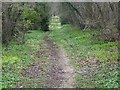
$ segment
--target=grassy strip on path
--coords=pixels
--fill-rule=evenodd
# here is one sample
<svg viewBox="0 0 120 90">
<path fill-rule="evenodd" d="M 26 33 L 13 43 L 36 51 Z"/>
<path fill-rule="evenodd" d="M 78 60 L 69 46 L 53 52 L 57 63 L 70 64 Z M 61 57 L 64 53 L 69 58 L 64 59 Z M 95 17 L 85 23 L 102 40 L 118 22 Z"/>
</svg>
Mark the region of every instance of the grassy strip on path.
<svg viewBox="0 0 120 90">
<path fill-rule="evenodd" d="M 49 38 L 50 38 L 57 42 L 57 44 L 59 44 L 63 45 L 66 50 L 72 61 L 70 62 L 74 65 L 77 74 L 75 80 L 76 78 L 76 87 L 84 88 L 88 87 L 88 88 L 92 87 L 92 88 L 96 87 L 107 88 L 117 88 L 118 86 L 118 68 L 117 61 L 118 57 L 117 42 L 105 42 L 96 38 L 96 39 L 91 36 L 95 33 L 94 31 L 96 30 L 89 29 L 82 31 L 78 28 L 74 26 L 68 25 L 62 25 L 60 29 L 56 29 L 56 26 L 53 30 L 49 36 Z M 52 28 L 54 28 L 53 26 Z"/>
<path fill-rule="evenodd" d="M 39 48 L 44 48 L 40 46 L 44 46 L 44 42 L 43 38 L 45 34 L 46 33 L 39 30 L 31 30 L 30 32 L 29 30 L 29 34 L 28 32 L 25 37 L 25 42 L 26 40 L 25 44 L 20 44 L 22 45 L 15 43 L 17 42 L 11 41 L 11 43 L 6 47 L 3 46 L 3 53 L 2 70 L 2 87 L 5 88 L 12 87 L 12 88 L 16 86 L 16 84 L 20 81 L 21 75 L 22 72 L 23 74 L 23 68 L 24 70 L 27 66 L 28 67 L 33 64 L 36 59 L 36 58 L 35 54 L 41 49 Z M 39 87 L 42 87 L 43 84 L 39 85 Z M 30 80 L 32 80 L 29 77 L 27 78 Z M 42 79 L 41 82 L 42 83 L 44 83 Z M 32 86 L 30 87 L 34 87 L 36 86 Z M 47 62 L 45 61 L 44 61 L 45 63 Z M 24 80 L 26 80 L 25 77 Z M 33 83 L 32 85 L 34 85 Z"/>
</svg>

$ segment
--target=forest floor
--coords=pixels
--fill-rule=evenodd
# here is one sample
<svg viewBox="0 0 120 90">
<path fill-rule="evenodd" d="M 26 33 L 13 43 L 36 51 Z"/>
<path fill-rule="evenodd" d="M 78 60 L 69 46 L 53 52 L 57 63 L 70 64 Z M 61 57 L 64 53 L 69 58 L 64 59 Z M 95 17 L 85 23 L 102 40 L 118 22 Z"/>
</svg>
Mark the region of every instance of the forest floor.
<svg viewBox="0 0 120 90">
<path fill-rule="evenodd" d="M 95 87 L 104 88 L 102 87 L 109 88 L 114 88 L 118 87 L 118 65 L 117 60 L 118 56 L 117 47 L 117 43 L 115 42 L 106 42 L 92 38 L 92 33 L 93 35 L 94 31 L 89 29 L 85 31 L 80 31 L 79 27 L 68 25 L 63 25 L 63 27 L 60 23 L 59 17 L 53 17 L 50 23 L 50 30 L 52 30 L 48 32 L 44 32 L 37 30 L 33 30 L 29 31 L 26 35 L 26 43 L 23 45 L 19 45 L 15 43 L 12 43 L 6 48 L 3 47 L 4 56 L 3 59 L 4 59 L 3 66 L 3 75 L 2 79 L 3 83 L 3 88 L 6 87 L 30 88 L 76 88 L 74 87 L 83 88 L 97 88 Z"/>
<path fill-rule="evenodd" d="M 45 35 L 43 39 L 46 44 L 47 45 L 43 47 L 41 51 L 41 49 L 38 51 L 36 56 L 37 58 L 33 64 L 24 70 L 24 73 L 22 73 L 24 78 L 22 80 L 17 87 L 23 88 L 27 87 L 31 87 L 32 86 L 40 88 L 39 87 L 40 83 L 41 85 L 41 79 L 39 78 L 43 78 L 46 79 L 42 82 L 47 82 L 46 84 L 44 83 L 45 84 L 41 87 L 52 88 L 73 88 L 75 86 L 74 83 L 75 80 L 74 79 L 75 74 L 74 69 L 71 65 L 70 62 L 69 58 L 65 50 L 62 46 L 58 46 L 53 40 L 49 39 L 48 35 L 49 34 Z M 44 55 L 47 55 L 49 64 L 48 66 L 40 65 L 43 64 L 44 64 L 41 59 L 42 59 L 47 56 Z M 30 80 L 26 80 L 25 77 L 32 79 Z M 43 70 L 44 69 L 45 69 L 46 67 L 47 71 Z M 43 76 L 43 74 L 44 76 L 46 72 L 46 77 Z"/>
</svg>

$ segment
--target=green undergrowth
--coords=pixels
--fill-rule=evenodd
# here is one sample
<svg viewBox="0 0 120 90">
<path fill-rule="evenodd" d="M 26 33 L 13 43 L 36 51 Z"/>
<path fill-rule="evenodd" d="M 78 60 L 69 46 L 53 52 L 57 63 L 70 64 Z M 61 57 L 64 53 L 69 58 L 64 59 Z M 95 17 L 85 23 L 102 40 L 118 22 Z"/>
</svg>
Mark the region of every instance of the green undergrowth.
<svg viewBox="0 0 120 90">
<path fill-rule="evenodd" d="M 75 78 L 76 80 L 76 87 L 86 88 L 86 87 L 90 88 L 91 87 L 111 88 L 117 88 L 118 86 L 118 73 L 117 68 L 118 70 L 117 61 L 118 57 L 117 42 L 108 42 L 102 41 L 98 39 L 93 37 L 93 34 L 98 32 L 95 31 L 97 30 L 91 29 L 87 29 L 83 31 L 78 28 L 78 27 L 70 25 L 63 25 L 60 30 L 54 29 L 49 36 L 51 39 L 55 40 L 58 44 L 63 45 L 63 46 L 66 50 L 69 56 L 70 56 L 71 62 L 75 68 L 75 69 L 78 73 L 85 65 L 82 66 L 81 62 L 88 62 L 90 59 L 91 61 L 95 58 L 99 64 L 98 63 L 99 67 L 96 71 L 93 70 L 93 72 L 98 72 L 96 74 L 89 78 L 90 77 L 86 77 L 84 78 L 81 74 L 77 73 Z M 85 69 L 87 69 L 86 67 Z M 89 70 L 89 67 L 88 68 Z M 89 75 L 89 72 L 88 73 Z"/>
<path fill-rule="evenodd" d="M 32 64 L 34 60 L 35 55 L 34 54 L 38 51 L 40 46 L 39 45 L 44 43 L 42 37 L 43 39 L 43 37 L 45 33 L 41 31 L 37 30 L 30 30 L 29 33 L 26 34 L 25 39 L 26 42 L 23 44 L 18 44 L 14 41 L 11 41 L 7 47 L 3 46 L 3 53 L 2 68 L 2 88 L 6 88 L 10 87 L 14 88 L 17 83 L 20 79 L 20 76 L 22 72 L 22 68 L 23 69 L 28 66 Z"/>
</svg>

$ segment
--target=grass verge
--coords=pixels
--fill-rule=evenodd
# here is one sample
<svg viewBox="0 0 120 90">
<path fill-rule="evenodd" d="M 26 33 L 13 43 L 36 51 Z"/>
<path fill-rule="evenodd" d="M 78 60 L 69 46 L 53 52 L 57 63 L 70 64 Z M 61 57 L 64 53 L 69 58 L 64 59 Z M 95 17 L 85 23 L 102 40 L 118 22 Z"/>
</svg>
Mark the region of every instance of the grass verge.
<svg viewBox="0 0 120 90">
<path fill-rule="evenodd" d="M 22 71 L 22 69 L 23 69 L 29 66 L 34 62 L 35 54 L 40 48 L 40 44 L 41 46 L 44 42 L 42 38 L 44 37 L 45 33 L 39 30 L 31 30 L 30 32 L 29 30 L 29 34 L 28 32 L 25 37 L 25 42 L 26 40 L 25 44 L 17 44 L 16 42 L 12 41 L 11 41 L 7 47 L 4 47 L 3 45 L 3 53 L 2 68 L 2 88 L 6 88 L 11 87 L 9 88 L 14 88 L 16 85 L 20 80 L 21 75 Z"/>
<path fill-rule="evenodd" d="M 49 36 L 50 38 L 54 40 L 59 44 L 63 45 L 71 59 L 71 62 L 75 68 L 76 72 L 77 73 L 75 78 L 76 80 L 76 87 L 85 88 L 92 88 L 96 87 L 101 88 L 118 88 L 119 84 L 118 83 L 118 63 L 117 65 L 118 53 L 117 42 L 105 42 L 91 36 L 95 33 L 95 30 L 89 29 L 82 31 L 78 28 L 74 26 L 68 25 L 63 25 L 60 30 L 53 30 Z"/>
</svg>

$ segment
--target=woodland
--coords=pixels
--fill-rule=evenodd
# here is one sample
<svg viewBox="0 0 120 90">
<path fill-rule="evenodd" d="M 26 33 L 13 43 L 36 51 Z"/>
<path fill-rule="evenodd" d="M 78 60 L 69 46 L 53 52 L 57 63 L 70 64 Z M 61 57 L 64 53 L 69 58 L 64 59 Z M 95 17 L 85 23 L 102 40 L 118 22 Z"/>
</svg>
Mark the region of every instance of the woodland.
<svg viewBox="0 0 120 90">
<path fill-rule="evenodd" d="M 120 60 L 119 56 L 120 24 L 120 18 L 119 14 L 120 10 L 120 3 L 116 2 L 2 2 L 2 31 L 1 35 L 2 41 L 2 61 L 0 61 L 0 65 L 2 62 L 2 78 L 0 81 L 0 88 L 119 88 L 120 77 L 119 72 L 119 68 Z"/>
</svg>

